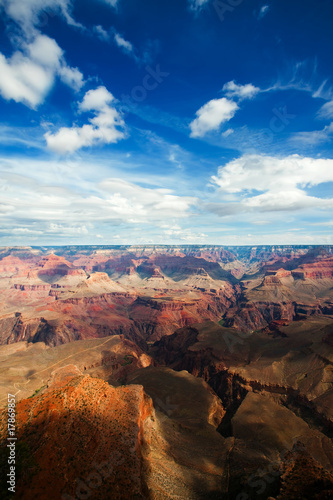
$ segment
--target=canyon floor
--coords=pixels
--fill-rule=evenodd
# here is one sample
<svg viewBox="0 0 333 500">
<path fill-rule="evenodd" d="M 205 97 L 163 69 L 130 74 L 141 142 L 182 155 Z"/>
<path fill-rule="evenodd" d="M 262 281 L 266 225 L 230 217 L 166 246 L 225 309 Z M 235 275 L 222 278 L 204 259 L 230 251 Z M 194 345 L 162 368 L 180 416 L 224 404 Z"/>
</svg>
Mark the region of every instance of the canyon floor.
<svg viewBox="0 0 333 500">
<path fill-rule="evenodd" d="M 0 248 L 0 404 L 3 409 L 0 415 L 1 498 L 11 498 L 7 488 L 7 394 L 14 394 L 16 399 L 16 498 L 31 499 L 213 499 L 240 500 L 333 499 L 333 257 L 330 247 L 270 247 L 146 246 L 142 247 L 22 247 Z"/>
</svg>

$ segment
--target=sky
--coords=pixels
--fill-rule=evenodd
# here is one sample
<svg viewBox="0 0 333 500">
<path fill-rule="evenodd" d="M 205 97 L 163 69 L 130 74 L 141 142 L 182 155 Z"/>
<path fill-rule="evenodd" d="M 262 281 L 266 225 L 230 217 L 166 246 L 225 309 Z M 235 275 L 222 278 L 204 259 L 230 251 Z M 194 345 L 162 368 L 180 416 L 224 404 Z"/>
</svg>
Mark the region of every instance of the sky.
<svg viewBox="0 0 333 500">
<path fill-rule="evenodd" d="M 333 35 L 332 31 L 333 3 L 328 0 L 52 0 L 0 0 L 0 245 L 119 245 L 123 244 L 290 245 L 333 244 L 333 81 L 332 77 Z"/>
</svg>

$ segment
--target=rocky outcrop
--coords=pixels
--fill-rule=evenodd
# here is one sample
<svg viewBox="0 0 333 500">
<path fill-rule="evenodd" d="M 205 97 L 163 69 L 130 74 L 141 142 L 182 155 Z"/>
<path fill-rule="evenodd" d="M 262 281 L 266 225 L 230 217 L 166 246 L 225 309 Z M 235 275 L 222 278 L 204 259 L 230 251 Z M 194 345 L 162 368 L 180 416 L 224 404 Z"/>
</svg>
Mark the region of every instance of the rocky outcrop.
<svg viewBox="0 0 333 500">
<path fill-rule="evenodd" d="M 257 302 L 243 302 L 236 308 L 227 310 L 225 317 L 226 326 L 232 326 L 244 331 L 255 330 L 259 330 L 266 327 L 274 321 L 279 320 L 286 320 L 290 322 L 296 319 L 297 315 L 302 313 L 303 309 L 293 302 L 285 303 Z"/>
<path fill-rule="evenodd" d="M 49 292 L 51 288 L 51 285 L 43 285 L 37 284 L 39 285 L 30 284 L 32 285 L 26 284 L 14 284 L 13 287 L 14 289 L 24 291 L 45 291 Z"/>
<path fill-rule="evenodd" d="M 137 498 L 155 500 L 163 498 L 185 498 L 191 500 L 221 497 L 228 488 L 227 462 L 232 443 L 225 439 L 215 430 L 224 412 L 220 401 L 207 384 L 185 372 L 177 373 L 170 369 L 147 368 L 133 372 L 129 386 L 112 387 L 100 379 L 82 375 L 75 365 L 67 365 L 53 372 L 48 384 L 30 399 L 23 399 L 17 403 L 16 412 L 18 424 L 16 431 L 20 448 L 18 455 L 17 474 L 17 497 L 32 498 L 68 499 L 87 497 L 102 500 L 113 498 L 120 500 Z M 0 416 L 0 458 L 1 466 L 6 460 L 6 446 L 7 414 L 4 410 Z M 1 467 L 0 473 L 4 478 L 6 467 Z M 156 398 L 156 392 L 162 384 L 162 390 Z M 152 393 L 152 400 L 147 394 L 146 390 Z M 193 406 L 193 398 L 198 404 Z"/>
<path fill-rule="evenodd" d="M 333 475 L 323 468 L 307 451 L 302 442 L 298 441 L 289 452 L 285 454 L 281 469 L 281 486 L 278 494 L 275 500 L 291 500 L 301 498 L 305 500 L 315 498 L 319 500 L 324 500 L 332 497 L 333 487 Z"/>
<path fill-rule="evenodd" d="M 151 399 L 144 392 L 142 386 L 132 385 L 128 387 L 114 388 L 103 381 L 86 376 L 77 376 L 68 382 L 66 377 L 51 386 L 42 396 L 20 401 L 17 405 L 17 426 L 16 431 L 20 449 L 25 449 L 24 453 L 18 453 L 17 495 L 26 499 L 45 498 L 53 499 L 82 497 L 79 495 L 88 495 L 93 499 L 108 499 L 111 491 L 114 499 L 148 498 L 148 490 L 145 478 L 146 471 L 145 448 L 149 446 L 151 429 L 154 418 L 154 411 Z M 5 455 L 6 421 L 6 412 L 1 415 L 0 431 L 1 437 L 1 454 Z"/>
<path fill-rule="evenodd" d="M 57 335 L 60 327 L 67 331 L 55 343 L 108 334 L 132 332 L 136 332 L 139 338 L 152 342 L 172 333 L 178 328 L 207 320 L 219 321 L 223 319 L 225 325 L 233 326 L 246 332 L 268 328 L 272 322 L 281 320 L 292 321 L 303 315 L 332 314 L 332 257 L 327 249 L 311 249 L 304 247 L 258 247 L 254 248 L 192 247 L 145 247 L 80 248 L 58 249 L 52 252 L 39 249 L 7 249 L 0 254 L 0 269 L 7 270 L 3 277 L 6 282 L 0 292 L 0 302 L 3 314 L 7 318 L 17 311 L 29 317 L 28 323 L 40 321 L 41 316 L 54 327 L 53 335 Z M 11 335 L 11 340 L 26 338 L 22 333 Z M 248 272 L 246 279 L 240 282 L 236 277 Z M 0 338 L 7 342 L 6 332 L 0 332 Z M 50 334 L 41 336 L 50 343 Z M 75 329 L 65 326 L 75 324 Z"/>
<path fill-rule="evenodd" d="M 187 370 L 194 375 L 201 377 L 208 382 L 221 399 L 227 411 L 227 417 L 232 415 L 248 392 L 263 392 L 283 396 L 283 404 L 300 413 L 304 419 L 307 412 L 313 416 L 312 425 L 316 425 L 323 432 L 330 436 L 333 429 L 333 415 L 328 405 L 332 399 L 328 384 L 332 381 L 332 363 L 329 359 L 329 345 L 323 349 L 322 340 L 328 339 L 326 321 L 331 324 L 330 320 L 318 320 L 318 328 L 315 344 L 310 327 L 309 334 L 299 326 L 300 333 L 294 335 L 294 325 L 282 326 L 284 335 L 279 337 L 268 337 L 263 334 L 245 336 L 236 330 L 220 327 L 212 322 L 178 330 L 175 334 L 155 343 L 150 352 L 157 361 L 178 370 Z M 312 348 L 304 349 L 304 342 L 314 343 Z M 300 376 L 298 372 L 304 373 L 311 365 L 311 373 Z M 299 371 L 293 370 L 296 362 Z M 273 356 L 274 362 L 273 366 L 271 360 Z"/>
</svg>

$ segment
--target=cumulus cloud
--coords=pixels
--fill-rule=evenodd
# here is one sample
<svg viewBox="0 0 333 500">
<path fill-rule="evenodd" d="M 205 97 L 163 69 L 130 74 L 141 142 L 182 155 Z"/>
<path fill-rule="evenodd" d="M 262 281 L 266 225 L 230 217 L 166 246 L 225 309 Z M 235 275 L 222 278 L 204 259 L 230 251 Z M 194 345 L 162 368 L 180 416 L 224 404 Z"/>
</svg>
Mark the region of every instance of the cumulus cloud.
<svg viewBox="0 0 333 500">
<path fill-rule="evenodd" d="M 82 102 L 78 106 L 80 112 L 93 112 L 94 118 L 89 118 L 88 123 L 80 127 L 75 125 L 70 128 L 66 127 L 62 127 L 56 133 L 46 132 L 45 137 L 48 148 L 60 154 L 72 153 L 83 147 L 90 146 L 97 144 L 108 144 L 117 142 L 125 137 L 124 129 L 125 124 L 120 114 L 111 103 L 114 102 L 114 96 L 103 86 L 93 90 L 90 90 L 86 93 Z"/>
<path fill-rule="evenodd" d="M 300 187 L 313 186 L 326 182 L 333 181 L 333 160 L 329 159 L 317 159 L 293 155 L 282 158 L 259 155 L 245 155 L 240 158 L 234 160 L 219 168 L 217 176 L 213 176 L 212 179 L 219 187 L 222 190 L 229 193 L 239 193 L 243 191 L 252 191 L 281 190 L 289 187 L 302 186 Z"/>
<path fill-rule="evenodd" d="M 251 84 L 239 85 L 233 81 L 229 81 L 224 85 L 222 90 L 228 98 L 237 98 L 241 100 L 244 99 L 249 99 L 253 98 L 256 94 L 260 92 L 260 88 L 256 87 Z"/>
<path fill-rule="evenodd" d="M 84 79 L 83 75 L 78 68 L 74 68 L 70 67 L 65 63 L 64 62 L 60 68 L 59 68 L 58 72 L 59 76 L 63 83 L 70 87 L 77 92 L 81 89 L 84 84 Z"/>
<path fill-rule="evenodd" d="M 54 40 L 45 35 L 39 35 L 30 43 L 23 43 L 22 51 L 17 51 L 8 59 L 0 52 L 0 93 L 4 99 L 8 100 L 12 99 L 17 102 L 20 102 L 35 109 L 41 103 L 42 103 L 53 84 L 57 75 L 59 76 L 64 83 L 76 90 L 82 87 L 83 83 L 83 76 L 77 68 L 70 68 L 66 63 L 63 57 L 63 51 Z"/>
<path fill-rule="evenodd" d="M 190 123 L 191 132 L 190 136 L 194 138 L 197 137 L 202 137 L 210 131 L 218 129 L 222 123 L 229 121 L 235 114 L 239 106 L 235 102 L 223 97 L 219 99 L 214 99 L 208 102 L 197 111 L 196 114 L 197 118 Z"/>
<path fill-rule="evenodd" d="M 20 102 L 30 107 L 35 108 L 44 101 L 57 76 L 67 85 L 77 91 L 83 86 L 84 82 L 83 76 L 79 69 L 71 67 L 66 62 L 63 51 L 54 39 L 42 34 L 39 30 L 40 25 L 59 12 L 68 24 L 82 27 L 71 17 L 71 10 L 72 4 L 71 0 L 0 0 L 0 5 L 9 19 L 13 21 L 20 28 L 20 35 L 16 40 L 16 50 L 10 58 L 0 52 L 0 93 L 4 99 Z"/>
<path fill-rule="evenodd" d="M 33 108 L 42 102 L 52 85 L 54 80 L 54 76 L 53 72 L 39 65 L 25 57 L 21 53 L 16 52 L 9 61 L 0 53 L 0 92 L 3 98 L 7 100 L 12 99 L 17 102 L 21 102 Z"/>
<path fill-rule="evenodd" d="M 226 97 L 211 100 L 201 107 L 196 113 L 197 118 L 194 119 L 190 124 L 191 132 L 190 136 L 194 138 L 197 137 L 202 137 L 211 131 L 219 129 L 220 125 L 232 119 L 239 107 L 234 99 L 238 99 L 240 101 L 247 99 L 251 99 L 262 90 L 261 89 L 251 84 L 240 85 L 230 80 L 229 82 L 225 83 L 222 89 Z M 224 137 L 226 137 L 232 133 L 232 128 L 223 133 Z"/>
<path fill-rule="evenodd" d="M 221 215 L 227 215 L 248 210 L 268 211 L 297 210 L 316 207 L 320 209 L 333 208 L 333 199 L 323 199 L 308 195 L 306 189 L 327 182 L 333 182 L 333 159 L 317 159 L 293 155 L 281 158 L 259 155 L 245 155 L 220 167 L 216 176 L 212 176 L 212 182 L 219 187 L 220 192 L 237 195 L 235 203 L 213 206 L 209 207 Z"/>
</svg>

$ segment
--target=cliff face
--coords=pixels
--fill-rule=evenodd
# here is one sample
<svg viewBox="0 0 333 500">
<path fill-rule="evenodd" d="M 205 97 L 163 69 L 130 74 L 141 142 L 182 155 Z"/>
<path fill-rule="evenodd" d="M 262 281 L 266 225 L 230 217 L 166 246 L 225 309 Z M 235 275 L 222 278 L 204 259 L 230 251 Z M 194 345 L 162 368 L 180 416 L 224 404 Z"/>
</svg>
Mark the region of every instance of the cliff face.
<svg viewBox="0 0 333 500">
<path fill-rule="evenodd" d="M 225 437 L 234 441 L 228 459 L 229 484 L 228 493 L 230 498 L 289 498 L 315 498 L 308 495 L 304 481 L 309 481 L 309 491 L 314 491 L 316 485 L 323 496 L 317 498 L 326 498 L 332 486 L 333 448 L 331 438 L 333 430 L 333 401 L 330 386 L 332 382 L 332 354 L 330 347 L 332 324 L 332 318 L 315 317 L 310 320 L 287 325 L 283 322 L 277 323 L 276 328 L 280 329 L 283 336 L 276 337 L 261 333 L 246 335 L 234 329 L 221 327 L 213 323 L 200 324 L 178 330 L 175 334 L 162 339 L 151 347 L 151 354 L 158 362 L 177 370 L 187 370 L 192 374 L 205 380 L 219 397 L 225 411 L 217 430 Z M 290 468 L 290 462 L 285 458 L 292 449 L 296 441 L 300 442 L 312 465 L 308 467 L 298 460 Z M 306 474 L 302 483 L 300 469 Z"/>
<path fill-rule="evenodd" d="M 296 308 L 296 304 L 292 302 L 284 302 L 280 303 L 265 301 L 258 302 L 249 302 L 241 303 L 238 307 L 228 310 L 225 316 L 226 325 L 235 327 L 243 331 L 259 330 L 266 327 L 275 320 L 285 319 L 283 320 L 291 321 L 295 319 L 297 315 Z"/>
<path fill-rule="evenodd" d="M 294 498 L 330 498 L 333 457 L 332 347 L 333 343 L 332 258 L 328 250 L 299 247 L 280 248 L 160 247 L 59 249 L 51 253 L 42 249 L 0 249 L 0 376 L 0 401 L 4 406 L 9 390 L 17 395 L 18 499 L 128 498 L 205 500 L 211 498 L 241 498 L 261 500 Z M 0 418 L 0 473 L 6 470 L 5 432 L 6 412 Z M 301 475 L 309 483 L 309 490 L 302 486 Z"/>
<path fill-rule="evenodd" d="M 141 386 L 134 386 L 115 388 L 101 380 L 88 377 L 78 376 L 69 380 L 56 380 L 57 384 L 50 387 L 42 396 L 20 401 L 17 406 L 17 434 L 19 446 L 26 452 L 21 457 L 21 469 L 17 485 L 17 498 L 40 499 L 81 498 L 85 496 L 96 499 L 110 498 L 110 491 L 115 499 L 147 498 L 147 488 L 144 476 L 145 464 L 143 448 L 150 445 L 150 430 L 154 417 L 154 411 L 151 399 L 145 394 Z M 3 438 L 6 422 L 4 413 L 1 419 L 1 434 Z"/>
<path fill-rule="evenodd" d="M 276 337 L 261 333 L 245 335 L 236 330 L 222 327 L 213 323 L 206 323 L 182 329 L 171 336 L 163 338 L 151 348 L 151 354 L 157 361 L 177 370 L 187 370 L 196 376 L 203 377 L 220 397 L 227 411 L 233 412 L 248 392 L 258 391 L 281 395 L 283 402 L 303 414 L 308 408 L 321 429 L 330 434 L 333 428 L 333 412 L 329 407 L 333 402 L 329 384 L 332 379 L 332 359 L 327 332 L 332 326 L 332 320 L 317 317 L 305 322 L 293 323 L 288 326 L 280 326 L 283 335 Z"/>
<path fill-rule="evenodd" d="M 71 365 L 76 366 L 78 370 L 90 375 L 100 377 L 113 384 L 125 381 L 130 373 L 139 369 L 155 364 L 151 357 L 140 349 L 137 345 L 121 336 L 112 336 L 101 339 L 93 339 L 73 342 L 50 348 L 41 342 L 37 343 L 20 342 L 0 347 L 0 377 L 5 383 L 0 386 L 0 401 L 4 401 L 9 391 L 16 394 L 17 401 L 32 395 L 34 391 L 46 386 L 53 377 L 53 372 Z"/>
<path fill-rule="evenodd" d="M 117 249 L 91 250 L 59 249 L 57 255 L 40 250 L 18 249 L 7 249 L 0 262 L 0 342 L 4 344 L 23 340 L 44 341 L 50 346 L 81 339 L 123 334 L 133 340 L 138 339 L 142 348 L 145 341 L 152 342 L 172 333 L 179 328 L 207 320 L 220 321 L 246 332 L 267 328 L 275 321 L 293 321 L 303 315 L 332 314 L 333 257 L 327 251 L 302 248 L 243 248 L 225 249 L 217 247 L 126 247 Z M 20 314 L 20 324 L 16 321 L 15 314 Z"/>
<path fill-rule="evenodd" d="M 5 359 L 17 373 L 14 384 L 21 392 L 45 385 L 37 394 L 28 399 L 17 398 L 17 435 L 20 444 L 18 486 L 18 498 L 79 498 L 83 495 L 98 499 L 119 498 L 184 498 L 192 500 L 228 496 L 235 499 L 239 495 L 255 498 L 260 485 L 263 492 L 262 498 L 288 494 L 301 486 L 297 477 L 299 467 L 309 475 L 309 484 L 325 484 L 320 492 L 329 488 L 333 459 L 330 422 L 332 406 L 331 394 L 327 387 L 331 382 L 331 319 L 316 318 L 281 327 L 286 337 L 273 338 L 261 334 L 239 337 L 239 332 L 210 322 L 183 328 L 171 336 L 167 336 L 152 346 L 150 358 L 127 340 L 113 338 L 76 342 L 49 349 L 41 344 L 35 344 L 23 350 L 19 343 L 0 347 L 1 370 L 10 371 L 3 364 Z M 291 468 L 288 454 L 298 439 L 309 456 L 309 466 L 297 459 Z M 0 455 L 4 460 L 6 416 L 6 411 L 1 416 L 0 429 L 2 448 Z M 98 378 L 82 375 L 82 370 L 96 377 L 101 377 L 113 384 L 121 379 L 130 385 L 115 387 Z M 236 335 L 241 342 L 232 345 L 229 339 Z M 169 366 L 152 366 L 152 356 L 156 363 Z M 25 383 L 28 376 L 33 383 Z"/>
<path fill-rule="evenodd" d="M 19 401 L 17 405 L 17 435 L 20 449 L 25 452 L 18 455 L 17 498 L 34 499 L 68 499 L 87 497 L 95 499 L 130 499 L 137 498 L 157 500 L 170 498 L 203 499 L 221 495 L 226 488 L 225 468 L 230 445 L 215 429 L 223 415 L 223 408 L 216 395 L 203 381 L 197 380 L 188 373 L 177 373 L 167 369 L 141 370 L 132 374 L 131 385 L 114 388 L 100 379 L 83 376 L 73 364 L 54 372 L 47 388 L 31 398 Z M 1 463 L 6 457 L 6 411 L 0 415 L 0 453 Z M 147 395 L 146 390 L 153 393 L 153 400 Z M 193 397 L 200 405 L 193 405 Z M 163 391 L 158 390 L 162 383 Z"/>
</svg>

